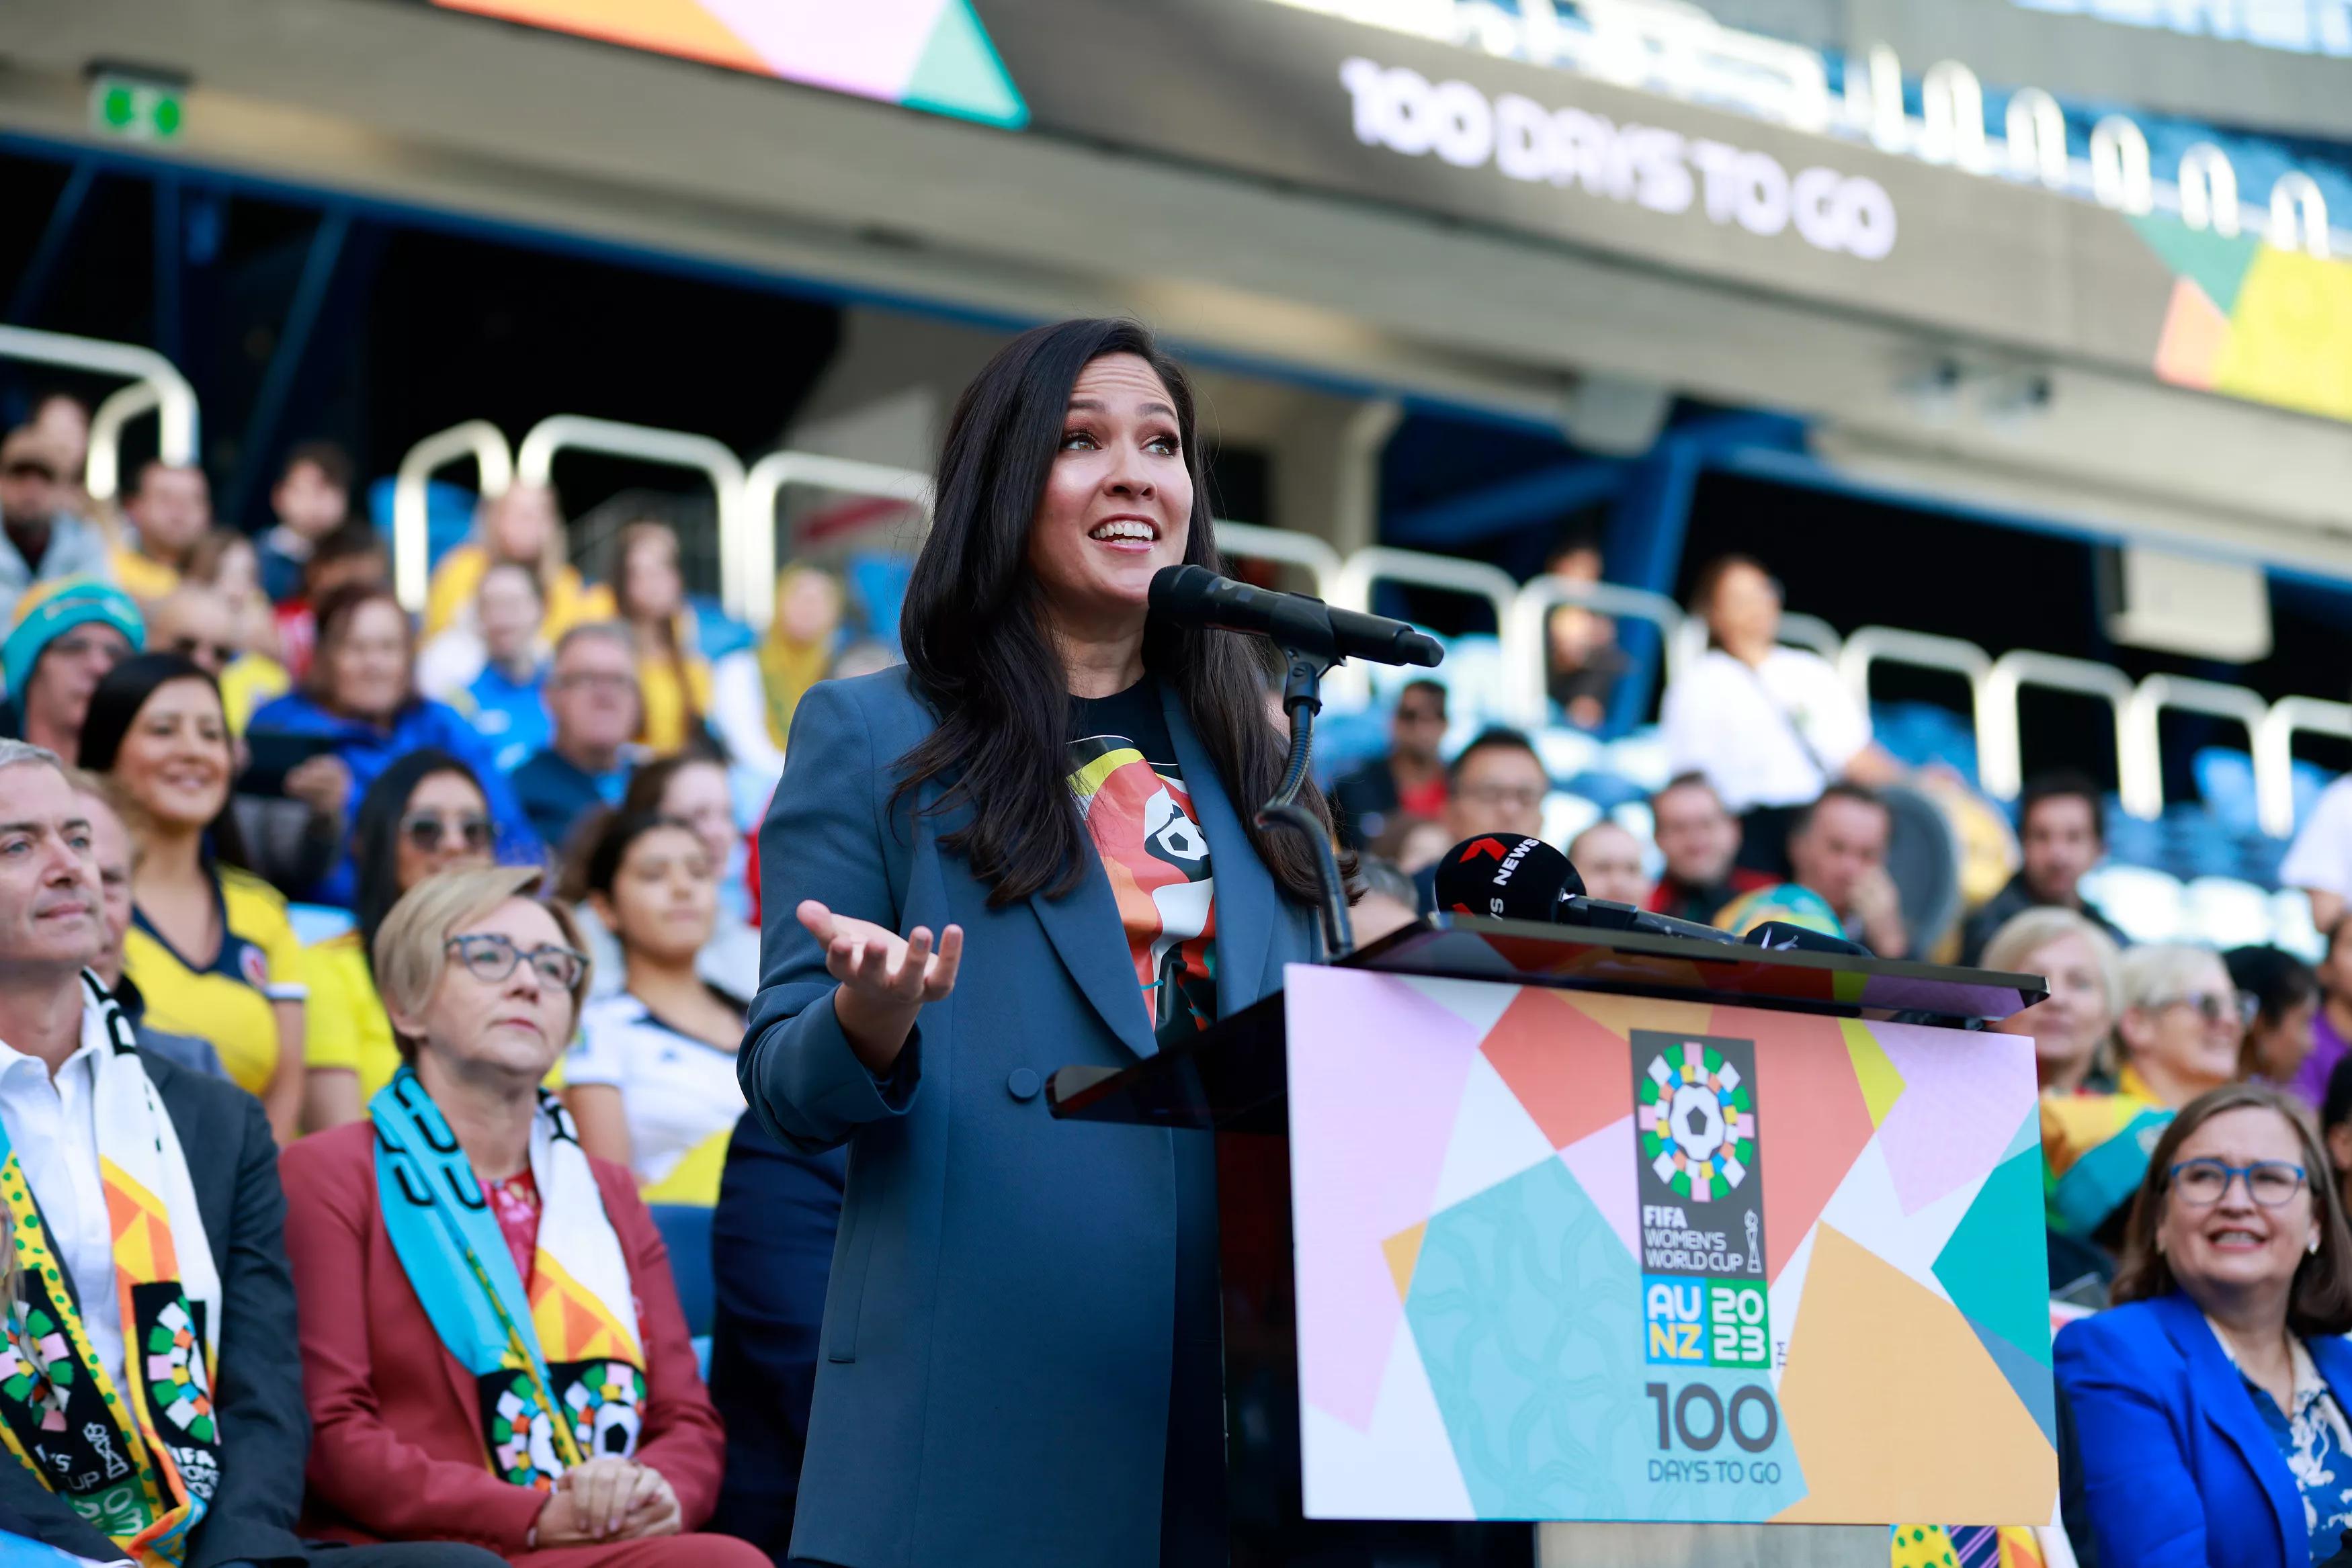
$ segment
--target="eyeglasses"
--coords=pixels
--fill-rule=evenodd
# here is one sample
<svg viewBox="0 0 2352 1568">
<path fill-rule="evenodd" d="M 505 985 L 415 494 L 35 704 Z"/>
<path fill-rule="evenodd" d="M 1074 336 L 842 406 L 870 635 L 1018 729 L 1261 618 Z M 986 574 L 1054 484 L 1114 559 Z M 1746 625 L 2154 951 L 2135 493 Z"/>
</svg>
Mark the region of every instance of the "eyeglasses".
<svg viewBox="0 0 2352 1568">
<path fill-rule="evenodd" d="M 2168 1007 L 2179 1005 L 2190 1007 L 2209 1024 L 2233 1023 L 2242 1028 L 2251 1025 L 2259 1011 L 2259 998 L 2250 994 L 2198 992 L 2171 999 L 2161 1006 Z"/>
<path fill-rule="evenodd" d="M 614 692 L 633 691 L 637 684 L 634 675 L 611 672 L 591 671 L 558 674 L 551 678 L 551 685 L 558 689 L 586 688 Z"/>
<path fill-rule="evenodd" d="M 57 475 L 45 465 L 34 461 L 20 460 L 7 464 L 0 472 L 7 478 L 19 480 L 36 478 L 51 483 L 57 482 Z"/>
<path fill-rule="evenodd" d="M 183 636 L 174 639 L 171 645 L 171 651 L 204 665 L 209 661 L 213 664 L 223 666 L 235 661 L 241 653 L 241 649 L 235 643 L 207 642 L 193 637 Z"/>
<path fill-rule="evenodd" d="M 467 850 L 485 851 L 491 845 L 493 835 L 492 825 L 486 817 L 476 813 L 448 818 L 436 812 L 419 812 L 402 818 L 398 830 L 417 851 L 429 852 L 439 849 L 454 833 Z"/>
<path fill-rule="evenodd" d="M 522 951 L 507 936 L 497 934 L 467 934 L 450 937 L 444 949 L 459 959 L 475 977 L 489 985 L 502 982 L 513 974 L 519 963 L 527 959 L 541 980 L 568 992 L 577 985 L 587 962 L 587 956 L 568 947 L 547 945 Z"/>
<path fill-rule="evenodd" d="M 2232 1166 L 2213 1158 L 2198 1158 L 2174 1165 L 2167 1173 L 2168 1183 L 2185 1204 L 2204 1208 L 2221 1201 L 2236 1177 L 2244 1176 L 2250 1197 L 2262 1207 L 2274 1208 L 2285 1206 L 2305 1185 L 2308 1176 L 2302 1166 L 2278 1161 L 2257 1162 L 2244 1166 Z"/>
<path fill-rule="evenodd" d="M 1464 800 L 1476 804 L 1530 808 L 1541 805 L 1547 792 L 1542 787 L 1515 787 L 1493 784 L 1482 784 L 1462 787 L 1455 792 Z"/>
</svg>

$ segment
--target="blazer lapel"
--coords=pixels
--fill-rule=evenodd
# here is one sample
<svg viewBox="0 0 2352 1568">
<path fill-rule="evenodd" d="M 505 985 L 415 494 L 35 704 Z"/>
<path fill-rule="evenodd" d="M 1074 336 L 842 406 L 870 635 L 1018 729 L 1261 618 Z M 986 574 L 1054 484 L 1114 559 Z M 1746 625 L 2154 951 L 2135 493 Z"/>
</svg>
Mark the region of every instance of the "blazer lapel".
<svg viewBox="0 0 2352 1568">
<path fill-rule="evenodd" d="M 1108 876 L 1090 838 L 1081 833 L 1089 870 L 1074 891 L 1058 898 L 1034 894 L 1028 902 L 1074 981 L 1120 1041 L 1139 1058 L 1157 1053 L 1150 1016 L 1144 1001 Z"/>
<path fill-rule="evenodd" d="M 2201 1312 L 2189 1297 L 2178 1291 L 2156 1300 L 2168 1334 L 2187 1359 L 2198 1403 L 2209 1422 L 2236 1448 L 2248 1473 L 2256 1479 L 2272 1507 L 2277 1543 L 2286 1562 L 2300 1562 L 2307 1550 L 2302 1500 L 2270 1433 L 2262 1421 L 2242 1374 L 2230 1360 Z"/>
<path fill-rule="evenodd" d="M 1160 689 L 1166 724 L 1195 817 L 1208 841 L 1213 883 L 1215 977 L 1220 1017 L 1231 1017 L 1261 997 L 1278 896 L 1271 876 L 1260 860 L 1221 778 L 1171 685 L 1162 682 Z"/>
</svg>

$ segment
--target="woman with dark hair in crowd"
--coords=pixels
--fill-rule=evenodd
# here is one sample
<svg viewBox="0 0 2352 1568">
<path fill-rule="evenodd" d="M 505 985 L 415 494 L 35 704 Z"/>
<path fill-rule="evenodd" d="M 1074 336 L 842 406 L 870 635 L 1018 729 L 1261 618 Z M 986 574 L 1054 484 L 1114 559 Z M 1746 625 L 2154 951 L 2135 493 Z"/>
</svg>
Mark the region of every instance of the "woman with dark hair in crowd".
<svg viewBox="0 0 2352 1568">
<path fill-rule="evenodd" d="M 634 1170 L 648 1201 L 708 1206 L 716 1201 L 729 1134 L 745 1106 L 736 1073 L 736 1054 L 743 1035 L 746 998 L 713 985 L 698 970 L 698 956 L 709 938 L 718 906 L 709 847 L 693 826 L 674 817 L 626 810 L 608 814 L 585 841 L 576 875 L 579 893 L 617 942 L 625 983 L 619 992 L 593 1001 L 583 1011 L 580 1040 L 564 1061 L 566 1095 L 584 1148 Z"/>
<path fill-rule="evenodd" d="M 303 1384 L 313 1427 L 308 1470 L 310 1532 L 350 1542 L 458 1539 L 550 1568 L 766 1568 L 766 1558 L 741 1541 L 691 1533 L 710 1512 L 725 1441 L 700 1378 L 661 1238 L 626 1171 L 584 1153 L 559 1101 L 540 1084 L 573 1030 L 588 965 L 561 905 L 534 897 L 535 868 L 492 868 L 440 873 L 404 894 L 377 931 L 372 957 L 404 1066 L 369 1105 L 372 1125 L 350 1124 L 308 1138 L 285 1154 L 286 1248 L 298 1291 Z"/>
<path fill-rule="evenodd" d="M 2315 972 L 2299 957 L 2273 946 L 2247 946 L 2226 951 L 2222 959 L 2242 998 L 2252 1005 L 2253 1016 L 2245 1028 L 2241 1048 L 2240 1072 L 2246 1077 L 2282 1086 L 2294 1085 L 2305 1061 L 2315 1047 L 2313 1027 L 2320 1007 L 2320 988 Z"/>
<path fill-rule="evenodd" d="M 307 948 L 312 998 L 305 1092 L 305 1125 L 314 1131 L 355 1120 L 397 1071 L 401 1058 L 374 982 L 371 956 L 376 933 L 397 899 L 427 876 L 446 871 L 492 865 L 495 833 L 485 792 L 473 768 L 446 751 L 427 747 L 396 758 L 371 785 L 354 814 L 352 853 L 356 882 L 355 926 Z"/>
<path fill-rule="evenodd" d="M 307 972 L 280 892 L 249 873 L 230 799 L 235 758 L 221 695 L 213 677 L 182 654 L 152 653 L 131 657 L 110 671 L 93 692 L 78 761 L 88 771 L 110 777 L 131 810 L 128 822 L 138 846 L 131 928 L 124 937 L 124 972 L 145 1000 L 145 1019 L 152 1028 L 211 1040 L 229 1078 L 260 1099 L 281 1145 L 296 1136 L 302 1107 Z"/>
<path fill-rule="evenodd" d="M 726 765 L 706 752 L 692 751 L 644 763 L 633 773 L 617 809 L 622 815 L 667 817 L 687 823 L 701 841 L 717 879 L 718 915 L 697 957 L 697 970 L 706 983 L 730 997 L 747 999 L 758 990 L 761 959 L 759 929 L 743 918 L 749 896 L 742 877 L 751 859 L 742 835 L 736 830 L 731 790 Z M 570 901 L 597 971 L 591 984 L 593 999 L 617 994 L 624 987 L 625 968 L 621 947 L 593 905 L 580 874 L 585 856 L 576 852 L 569 856 L 562 893 Z"/>
<path fill-rule="evenodd" d="M 305 686 L 257 710 L 247 730 L 257 750 L 267 736 L 311 737 L 347 772 L 352 792 L 362 796 L 397 757 L 424 747 L 442 750 L 468 765 L 482 787 L 505 858 L 520 861 L 537 857 L 537 840 L 482 738 L 451 708 L 416 695 L 413 679 L 415 643 L 411 622 L 389 588 L 361 584 L 329 595 L 318 607 L 318 645 Z M 356 871 L 346 854 L 309 894 L 315 901 L 349 908 L 356 898 Z"/>
<path fill-rule="evenodd" d="M 2099 1561 L 2146 1568 L 2300 1568 L 2332 1555 L 2352 1518 L 2352 1239 L 2325 1154 L 2295 1100 L 2267 1085 L 2232 1082 L 2189 1102 L 2157 1142 L 2128 1219 L 2123 1265 L 2112 1290 L 2116 1307 L 2066 1325 L 2055 1341 L 2055 1371 L 2076 1425 L 2083 1475 L 2081 1492 Z"/>
<path fill-rule="evenodd" d="M 845 1563 L 949 1561 L 976 1565 L 1222 1561 L 1224 1474 L 1212 1140 L 1153 1129 L 1048 1125 L 1042 1079 L 1066 1063 L 1117 1067 L 1257 999 L 1313 951 L 1314 848 L 1300 836 L 1252 825 L 1284 768 L 1250 643 L 1149 618 L 1153 574 L 1179 562 L 1217 566 L 1189 382 L 1140 326 L 1080 319 L 1025 332 L 994 357 L 957 401 L 939 467 L 935 514 L 904 603 L 905 668 L 814 687 L 802 701 L 762 839 L 766 964 L 739 1067 L 750 1103 L 783 1143 L 808 1151 L 855 1140 L 842 1230 L 851 1240 L 834 1278 L 793 1544 L 797 1555 Z M 1046 1366 L 1097 1368 L 1089 1375 L 1038 1376 Z"/>
</svg>

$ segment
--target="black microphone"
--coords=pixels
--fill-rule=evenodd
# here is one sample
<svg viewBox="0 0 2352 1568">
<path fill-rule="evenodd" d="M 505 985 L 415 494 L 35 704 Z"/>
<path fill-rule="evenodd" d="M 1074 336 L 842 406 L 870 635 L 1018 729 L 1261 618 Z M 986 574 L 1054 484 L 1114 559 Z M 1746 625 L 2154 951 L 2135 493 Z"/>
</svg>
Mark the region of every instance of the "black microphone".
<svg viewBox="0 0 2352 1568">
<path fill-rule="evenodd" d="M 1441 644 L 1407 623 L 1359 612 L 1335 608 L 1312 596 L 1258 589 L 1221 576 L 1200 565 L 1180 565 L 1161 569 L 1153 578 L 1148 597 L 1151 612 L 1178 623 L 1266 635 L 1287 651 L 1317 655 L 1334 662 L 1351 657 L 1380 664 L 1435 667 L 1444 655 Z"/>
<path fill-rule="evenodd" d="M 1629 904 L 1579 896 L 1564 899 L 1556 916 L 1557 923 L 1599 929 L 1620 930 L 1731 945 L 1738 939 L 1718 928 L 1642 909 Z"/>
<path fill-rule="evenodd" d="M 1434 880 L 1435 903 L 1439 912 L 1552 923 L 1566 899 L 1582 894 L 1583 882 L 1565 856 L 1539 838 L 1505 834 L 1475 836 L 1453 847 L 1437 863 Z"/>
<path fill-rule="evenodd" d="M 1847 956 L 1872 956 L 1870 950 L 1859 942 L 1785 921 L 1766 920 L 1750 928 L 1742 938 L 1743 942 L 1768 950 L 1791 950 Z"/>
</svg>

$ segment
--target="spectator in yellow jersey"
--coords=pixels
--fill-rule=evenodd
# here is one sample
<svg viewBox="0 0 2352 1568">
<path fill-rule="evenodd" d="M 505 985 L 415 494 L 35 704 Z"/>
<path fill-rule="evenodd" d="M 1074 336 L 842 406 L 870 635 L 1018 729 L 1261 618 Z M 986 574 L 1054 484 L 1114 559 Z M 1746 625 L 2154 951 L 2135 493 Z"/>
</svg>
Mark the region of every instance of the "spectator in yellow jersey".
<svg viewBox="0 0 2352 1568">
<path fill-rule="evenodd" d="M 481 577 L 490 565 L 502 561 L 526 566 L 540 582 L 545 609 L 543 635 L 551 643 L 577 622 L 607 618 L 612 612 L 610 595 L 602 589 L 591 590 L 570 562 L 565 527 L 556 492 L 549 486 L 516 483 L 502 495 L 485 501 L 479 510 L 476 538 L 447 552 L 432 573 L 421 639 L 429 640 L 454 624 L 470 621 Z"/>
<path fill-rule="evenodd" d="M 376 931 L 403 894 L 436 872 L 491 866 L 495 832 L 483 790 L 470 767 L 445 751 L 426 747 L 408 753 L 391 764 L 362 797 L 354 815 L 353 842 L 357 888 L 354 928 L 305 949 L 312 988 L 312 1027 L 308 1039 L 305 1125 L 314 1131 L 355 1120 L 400 1067 L 402 1058 L 375 985 L 372 959 Z"/>
<path fill-rule="evenodd" d="M 146 1000 L 148 1021 L 155 1028 L 211 1040 L 230 1079 L 260 1099 L 280 1144 L 296 1134 L 303 1094 L 305 967 L 281 894 L 246 869 L 244 845 L 230 803 L 231 742 L 217 685 L 200 667 L 180 655 L 151 653 L 118 664 L 97 687 L 81 737 L 79 764 L 113 779 L 128 807 L 140 857 L 131 927 L 125 938 L 125 970 Z"/>
<path fill-rule="evenodd" d="M 122 510 L 131 530 L 112 553 L 116 580 L 143 606 L 153 604 L 177 587 L 194 549 L 213 526 L 209 486 L 203 469 L 152 460 L 142 466 Z"/>
<path fill-rule="evenodd" d="M 252 711 L 290 689 L 293 677 L 282 660 L 279 634 L 270 604 L 258 585 L 258 559 L 252 541 L 240 533 L 217 529 L 201 540 L 192 553 L 183 584 L 206 587 L 220 594 L 229 608 L 236 651 L 219 675 L 233 732 L 241 735 Z"/>
</svg>

